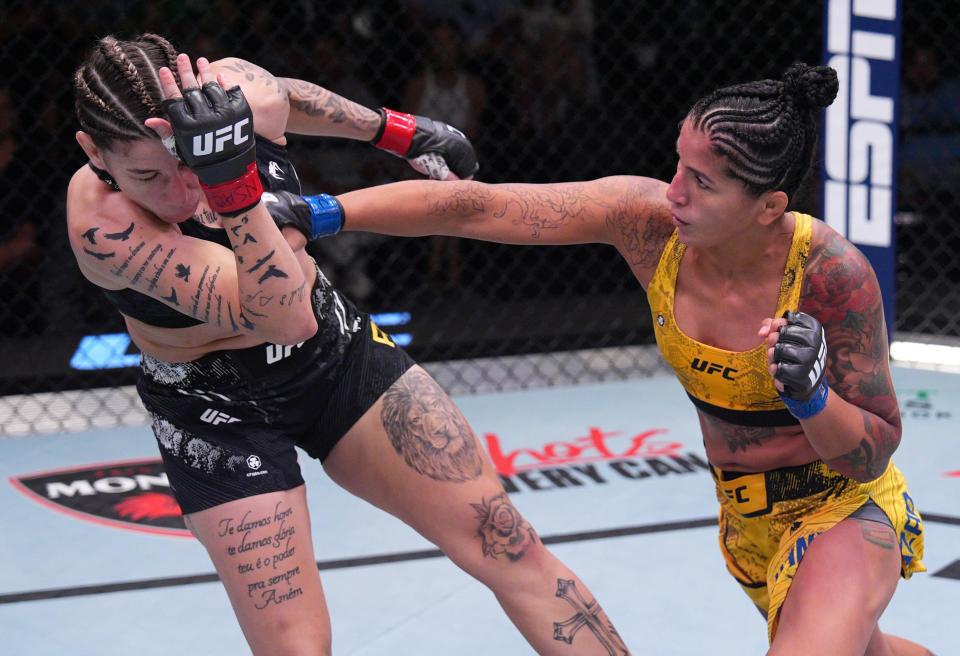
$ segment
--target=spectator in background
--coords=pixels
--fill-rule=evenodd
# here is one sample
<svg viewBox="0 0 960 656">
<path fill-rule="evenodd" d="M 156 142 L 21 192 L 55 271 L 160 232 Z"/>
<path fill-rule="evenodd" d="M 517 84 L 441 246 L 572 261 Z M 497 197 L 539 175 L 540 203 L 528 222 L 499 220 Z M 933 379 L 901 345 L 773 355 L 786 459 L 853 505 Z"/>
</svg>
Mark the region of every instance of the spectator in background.
<svg viewBox="0 0 960 656">
<path fill-rule="evenodd" d="M 589 43 L 592 39 L 594 27 L 593 0 L 524 0 L 519 11 L 525 27 L 527 39 L 532 42 L 539 41 L 544 32 L 555 31 L 564 33 L 570 37 Z"/>
<path fill-rule="evenodd" d="M 404 83 L 411 73 L 411 67 L 416 60 L 419 50 L 419 39 L 422 32 L 421 24 L 409 11 L 405 0 L 359 0 L 352 3 L 335 19 L 334 24 L 361 55 L 363 66 L 361 73 L 367 79 L 376 80 L 376 91 L 381 101 L 390 104 L 399 103 L 402 99 Z"/>
<path fill-rule="evenodd" d="M 910 53 L 905 66 L 901 99 L 899 160 L 901 169 L 901 206 L 922 210 L 931 201 L 942 205 L 945 195 L 956 201 L 956 185 L 960 183 L 960 79 L 944 79 L 939 52 L 933 48 L 921 47 Z"/>
<path fill-rule="evenodd" d="M 522 6 L 524 0 L 403 0 L 403 3 L 418 20 L 428 23 L 439 21 L 448 21 L 455 25 L 462 36 L 465 49 L 472 52 L 480 48 L 482 44 L 498 30 L 504 19 L 513 14 Z"/>
<path fill-rule="evenodd" d="M 433 116 L 451 125 L 459 126 L 471 140 L 476 138 L 480 129 L 480 121 L 486 102 L 486 91 L 482 80 L 466 70 L 463 48 L 463 37 L 454 22 L 448 20 L 436 23 L 428 33 L 429 52 L 424 56 L 425 67 L 421 73 L 408 81 L 405 91 L 403 107 L 416 114 Z M 435 289 L 447 286 L 455 291 L 461 289 L 462 269 L 459 238 L 435 236 L 429 239 L 428 282 Z"/>
<path fill-rule="evenodd" d="M 21 144 L 17 109 L 10 88 L 0 86 L 0 328 L 5 336 L 33 336 L 40 328 L 40 304 L 38 300 L 37 267 L 42 253 L 38 239 L 39 227 L 34 216 L 36 195 L 31 192 L 33 178 Z"/>
<path fill-rule="evenodd" d="M 401 168 L 386 170 L 387 165 L 399 163 L 385 158 L 368 157 L 368 149 L 364 145 L 345 140 L 318 140 L 302 139 L 288 145 L 291 150 L 300 152 L 303 156 L 298 158 L 306 164 L 297 167 L 306 193 L 338 193 L 394 179 L 400 175 Z M 356 52 L 335 28 L 316 35 L 312 40 L 302 70 L 295 71 L 305 79 L 316 79 L 322 81 L 324 86 L 365 106 L 377 106 L 377 95 L 360 75 L 359 69 L 360 63 Z"/>
<path fill-rule="evenodd" d="M 0 68 L 4 73 L 0 86 L 0 275 L 0 328 L 5 336 L 32 337 L 40 334 L 75 333 L 106 322 L 102 304 L 77 300 L 76 287 L 84 283 L 75 266 L 63 266 L 63 257 L 71 256 L 63 230 L 64 187 L 79 158 L 73 145 L 72 95 L 69 88 L 74 63 L 71 55 L 84 33 L 102 29 L 104 16 L 94 7 L 84 12 L 69 11 L 64 3 L 5 3 L 0 24 Z M 25 195 L 23 181 L 28 176 L 31 181 L 44 180 L 46 193 Z"/>
<path fill-rule="evenodd" d="M 941 66 L 940 53 L 932 48 L 921 47 L 913 51 L 906 65 L 902 98 L 901 121 L 902 127 L 908 132 L 946 131 L 955 132 L 960 126 L 960 79 L 944 79 Z"/>
<path fill-rule="evenodd" d="M 304 165 L 298 167 L 304 192 L 308 194 L 321 193 L 337 194 L 393 180 L 404 175 L 398 161 L 370 155 L 367 145 L 347 140 L 319 140 L 301 139 L 289 144 L 289 151 Z M 324 266 L 324 270 L 331 282 L 358 302 L 366 302 L 374 292 L 376 286 L 367 269 L 377 246 L 389 238 L 378 234 L 353 232 L 310 242 L 307 251 Z M 316 36 L 311 45 L 302 78 L 319 80 L 328 88 L 365 106 L 377 106 L 377 96 L 360 74 L 360 58 L 338 29 L 329 29 Z"/>
<path fill-rule="evenodd" d="M 538 44 L 543 55 L 553 55 L 553 61 L 543 67 L 547 70 L 558 69 L 567 76 L 572 74 L 577 77 L 567 82 L 582 97 L 595 102 L 599 97 L 599 82 L 593 54 L 595 20 L 592 0 L 525 0 L 519 12 L 527 43 Z M 570 71 L 564 71 L 563 62 L 569 62 Z"/>
<path fill-rule="evenodd" d="M 584 54 L 584 48 L 574 44 L 568 33 L 555 26 L 544 25 L 535 33 L 536 39 L 514 51 L 515 73 L 512 95 L 509 104 L 517 111 L 511 141 L 524 144 L 517 154 L 517 165 L 522 179 L 538 182 L 553 182 L 580 178 L 592 171 L 605 169 L 597 166 L 603 157 L 593 149 L 582 150 L 586 137 L 595 127 L 595 112 L 591 109 L 597 105 L 598 94 L 591 93 L 591 64 Z M 582 157 L 569 157 L 569 152 L 582 152 Z"/>
<path fill-rule="evenodd" d="M 483 82 L 477 77 L 466 70 L 463 48 L 463 38 L 455 24 L 449 21 L 442 21 L 435 24 L 428 33 L 429 50 L 424 58 L 425 67 L 421 73 L 408 81 L 405 91 L 405 106 L 411 110 L 419 113 L 432 111 L 439 118 L 451 124 L 460 126 L 469 137 L 475 137 L 479 130 L 480 116 L 485 106 L 485 90 Z"/>
</svg>

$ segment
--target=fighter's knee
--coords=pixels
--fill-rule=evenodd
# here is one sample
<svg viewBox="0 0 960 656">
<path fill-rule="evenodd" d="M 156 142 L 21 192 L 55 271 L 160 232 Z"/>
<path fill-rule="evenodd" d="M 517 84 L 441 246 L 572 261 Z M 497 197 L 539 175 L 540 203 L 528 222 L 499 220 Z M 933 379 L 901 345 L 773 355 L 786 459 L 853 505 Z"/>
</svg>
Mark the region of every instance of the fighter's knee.
<svg viewBox="0 0 960 656">
<path fill-rule="evenodd" d="M 315 622 L 301 618 L 290 617 L 288 621 L 281 619 L 277 621 L 272 625 L 268 635 L 259 635 L 250 641 L 251 648 L 255 656 L 332 656 L 332 637 L 329 630 L 318 629 Z"/>
<path fill-rule="evenodd" d="M 306 646 L 297 646 L 285 649 L 274 644 L 263 651 L 257 650 L 254 651 L 254 656 L 294 656 L 332 656 L 332 646 L 329 640 L 324 644 L 318 644 Z"/>
<path fill-rule="evenodd" d="M 489 554 L 456 563 L 462 568 L 479 581 L 495 591 L 514 586 L 521 588 L 543 581 L 551 576 L 555 561 L 554 557 L 544 545 L 537 540 L 514 558 L 493 557 Z"/>
<path fill-rule="evenodd" d="M 477 528 L 469 534 L 468 539 L 453 553 L 447 553 L 458 565 L 476 578 L 488 585 L 495 585 L 504 580 L 527 581 L 543 577 L 544 571 L 553 567 L 555 560 L 533 527 L 510 502 L 504 493 L 483 504 L 474 506 L 477 513 Z"/>
<path fill-rule="evenodd" d="M 513 504 L 509 497 L 503 491 L 493 496 L 483 498 L 479 504 L 471 504 L 475 513 L 476 530 L 474 538 L 480 542 L 483 557 L 510 562 L 519 562 L 525 559 L 531 551 L 536 551 L 536 547 L 542 544 L 534 528 Z"/>
</svg>

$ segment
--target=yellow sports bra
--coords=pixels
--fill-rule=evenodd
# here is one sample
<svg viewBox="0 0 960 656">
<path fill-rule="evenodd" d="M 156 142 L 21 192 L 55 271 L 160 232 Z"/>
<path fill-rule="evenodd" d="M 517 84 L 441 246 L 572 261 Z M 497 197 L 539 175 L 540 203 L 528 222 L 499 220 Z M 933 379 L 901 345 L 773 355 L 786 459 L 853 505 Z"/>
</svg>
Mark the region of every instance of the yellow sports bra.
<svg viewBox="0 0 960 656">
<path fill-rule="evenodd" d="M 657 342 L 662 357 L 672 368 L 693 403 L 701 410 L 731 423 L 752 426 L 785 426 L 799 423 L 789 412 L 781 401 L 768 370 L 765 341 L 750 350 L 740 352 L 728 351 L 695 341 L 680 331 L 674 317 L 674 297 L 679 266 L 686 248 L 678 239 L 675 230 L 665 246 L 647 293 Z M 781 316 L 786 310 L 797 311 L 812 234 L 813 216 L 795 212 L 795 229 L 780 288 L 775 317 Z"/>
</svg>

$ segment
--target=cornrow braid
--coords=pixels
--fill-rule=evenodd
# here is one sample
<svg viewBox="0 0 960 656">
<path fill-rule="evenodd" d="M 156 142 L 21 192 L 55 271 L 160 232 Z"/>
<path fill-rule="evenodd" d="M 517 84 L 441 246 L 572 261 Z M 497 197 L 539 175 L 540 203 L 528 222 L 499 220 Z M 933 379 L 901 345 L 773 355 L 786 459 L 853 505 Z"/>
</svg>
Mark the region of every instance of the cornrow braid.
<svg viewBox="0 0 960 656">
<path fill-rule="evenodd" d="M 103 55 L 117 67 L 139 96 L 140 103 L 151 111 L 157 110 L 157 104 L 150 96 L 140 72 L 133 62 L 128 58 L 119 42 L 113 36 L 107 36 L 100 41 L 99 46 Z"/>
<path fill-rule="evenodd" d="M 84 130 L 91 134 L 95 134 L 112 139 L 128 140 L 142 136 L 138 130 L 130 130 L 130 121 L 119 110 L 108 103 L 89 86 L 86 76 L 89 72 L 86 65 L 77 70 L 74 80 L 75 91 L 77 96 L 76 105 L 78 119 Z"/>
<path fill-rule="evenodd" d="M 142 43 L 152 44 L 162 51 L 166 58 L 164 65 L 170 69 L 179 87 L 180 81 L 179 74 L 176 65 L 177 52 L 170 42 L 163 37 L 152 33 L 144 33 L 138 39 Z"/>
<path fill-rule="evenodd" d="M 792 199 L 812 166 L 817 134 L 817 110 L 831 104 L 837 94 L 838 84 L 836 72 L 828 67 L 812 67 L 798 62 L 788 69 L 781 80 L 764 80 L 735 85 L 716 90 L 695 103 L 687 116 L 695 127 L 708 135 L 715 150 L 727 160 L 730 175 L 742 181 L 749 192 L 757 196 L 767 191 L 780 190 Z"/>
<path fill-rule="evenodd" d="M 117 141 L 129 141 L 141 138 L 155 138 L 155 134 L 143 124 L 147 118 L 162 116 L 163 95 L 158 72 L 164 66 L 170 68 L 179 84 L 179 78 L 176 72 L 176 50 L 166 39 L 155 34 L 145 34 L 129 41 L 122 41 L 108 35 L 100 39 L 74 77 L 75 105 L 77 118 L 83 130 L 88 133 L 98 146 L 108 149 Z"/>
</svg>

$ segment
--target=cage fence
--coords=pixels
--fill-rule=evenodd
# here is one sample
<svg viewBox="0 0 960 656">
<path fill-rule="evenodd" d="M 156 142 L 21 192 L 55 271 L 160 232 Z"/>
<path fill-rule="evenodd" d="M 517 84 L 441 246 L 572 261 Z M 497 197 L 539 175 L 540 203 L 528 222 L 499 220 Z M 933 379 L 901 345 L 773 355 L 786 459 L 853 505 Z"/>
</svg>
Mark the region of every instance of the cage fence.
<svg viewBox="0 0 960 656">
<path fill-rule="evenodd" d="M 677 1 L 508 0 L 501 2 L 382 0 L 349 3 L 234 1 L 230 3 L 36 0 L 4 3 L 0 32 L 0 139 L 3 145 L 0 177 L 0 435 L 137 424 L 144 418 L 133 388 L 138 357 L 120 316 L 78 271 L 65 232 L 65 192 L 68 180 L 85 161 L 75 141 L 71 75 L 99 36 L 159 32 L 191 56 L 242 57 L 280 76 L 309 80 L 368 107 L 387 106 L 444 120 L 467 131 L 478 151 L 483 182 L 546 182 L 582 180 L 619 173 L 671 178 L 678 122 L 695 99 L 719 85 L 780 75 L 793 61 L 821 61 L 825 10 L 821 2 Z M 361 308 L 371 312 L 451 393 L 460 394 L 645 376 L 664 369 L 655 351 L 646 297 L 628 269 L 608 246 L 514 247 L 449 238 L 403 239 L 347 232 L 309 246 L 329 278 Z M 896 329 L 940 339 L 960 336 L 960 206 L 960 81 L 958 1 L 912 0 L 903 4 L 896 212 Z M 355 141 L 291 136 L 289 148 L 306 193 L 338 193 L 415 176 L 403 162 Z M 817 215 L 820 205 L 816 173 L 793 206 Z"/>
</svg>

